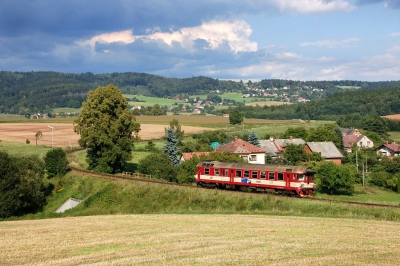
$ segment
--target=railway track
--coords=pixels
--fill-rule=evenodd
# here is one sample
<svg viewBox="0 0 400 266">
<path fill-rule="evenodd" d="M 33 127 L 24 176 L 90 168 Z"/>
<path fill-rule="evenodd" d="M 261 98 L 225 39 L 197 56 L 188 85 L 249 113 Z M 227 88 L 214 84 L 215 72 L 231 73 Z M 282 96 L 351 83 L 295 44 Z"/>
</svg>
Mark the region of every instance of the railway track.
<svg viewBox="0 0 400 266">
<path fill-rule="evenodd" d="M 189 188 L 194 189 L 200 189 L 211 190 L 208 188 L 203 188 L 180 184 L 163 181 L 156 179 L 136 177 L 128 175 L 116 175 L 100 173 L 82 169 L 70 166 L 68 166 L 69 170 L 76 173 L 79 173 L 98 178 L 113 180 L 116 180 L 132 182 L 147 183 L 173 186 Z M 341 204 L 361 206 L 375 208 L 383 208 L 400 210 L 400 205 L 392 205 L 372 203 L 368 203 L 348 201 L 325 199 L 314 198 L 308 197 L 302 198 L 293 198 L 300 200 L 309 201 L 326 202 L 332 204 Z M 223 191 L 230 193 L 248 193 L 254 195 L 264 195 L 267 193 L 242 192 L 231 190 L 218 190 Z M 282 196 L 275 195 L 274 196 L 280 197 Z"/>
</svg>

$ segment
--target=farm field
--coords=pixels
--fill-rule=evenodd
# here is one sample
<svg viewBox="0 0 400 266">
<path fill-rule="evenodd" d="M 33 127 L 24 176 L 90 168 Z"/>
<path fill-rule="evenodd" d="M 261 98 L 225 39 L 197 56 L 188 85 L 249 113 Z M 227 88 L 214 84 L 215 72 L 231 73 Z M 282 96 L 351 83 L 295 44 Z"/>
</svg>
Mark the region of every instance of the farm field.
<svg viewBox="0 0 400 266">
<path fill-rule="evenodd" d="M 5 221 L 0 223 L 0 265 L 182 265 L 394 265 L 398 264 L 398 248 L 400 244 L 400 238 L 398 234 L 399 222 L 322 218 L 292 217 L 249 215 L 130 215 L 90 216 L 37 220 Z"/>
<path fill-rule="evenodd" d="M 35 137 L 36 132 L 41 131 L 44 136 L 38 140 L 38 145 L 52 146 L 52 142 L 55 147 L 67 147 L 71 146 L 74 147 L 78 146 L 79 135 L 74 132 L 72 123 L 60 123 L 52 124 L 51 120 L 47 120 L 47 124 L 41 123 L 0 123 L 0 140 L 15 142 L 25 143 L 28 138 L 32 144 L 29 145 L 35 145 L 36 142 Z M 169 126 L 168 123 L 173 119 L 169 118 L 168 122 L 164 124 L 141 124 L 141 130 L 139 134 L 142 140 L 157 139 L 165 135 L 164 128 Z M 185 133 L 192 133 L 201 132 L 205 130 L 213 130 L 212 128 L 188 126 L 181 126 Z M 52 132 L 48 125 L 54 127 L 54 131 Z"/>
<path fill-rule="evenodd" d="M 400 114 L 395 114 L 393 115 L 381 116 L 388 119 L 396 120 L 400 120 Z"/>
</svg>

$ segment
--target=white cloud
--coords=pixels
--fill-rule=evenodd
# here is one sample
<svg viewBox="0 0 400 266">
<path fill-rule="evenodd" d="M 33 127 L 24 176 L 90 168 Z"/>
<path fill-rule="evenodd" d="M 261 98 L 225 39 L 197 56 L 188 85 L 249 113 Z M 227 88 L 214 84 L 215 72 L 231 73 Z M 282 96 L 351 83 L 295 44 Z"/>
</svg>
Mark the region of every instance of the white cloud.
<svg viewBox="0 0 400 266">
<path fill-rule="evenodd" d="M 327 0 L 271 0 L 271 2 L 279 8 L 282 12 L 289 11 L 299 13 L 316 13 L 337 12 L 337 11 L 344 12 L 342 11 L 348 12 L 353 10 L 357 7 L 350 5 L 347 1 L 339 0 L 325 1 Z"/>
<path fill-rule="evenodd" d="M 305 42 L 299 45 L 302 46 L 314 46 L 321 47 L 336 48 L 340 48 L 357 47 L 359 42 L 362 41 L 358 38 L 349 38 L 351 39 L 341 40 L 340 41 L 334 40 L 323 40 L 315 42 Z"/>
<path fill-rule="evenodd" d="M 219 48 L 226 43 L 234 53 L 243 52 L 253 52 L 258 50 L 257 43 L 249 40 L 252 30 L 246 22 L 242 20 L 228 21 L 211 21 L 196 27 L 189 27 L 170 32 L 160 32 L 158 28 L 153 31 L 148 30 L 149 34 L 145 35 L 135 36 L 131 30 L 101 34 L 93 37 L 89 40 L 79 42 L 78 44 L 95 46 L 96 42 L 105 43 L 121 42 L 128 44 L 140 39 L 146 42 L 157 42 L 161 41 L 171 46 L 174 42 L 178 42 L 185 50 L 193 51 L 194 47 L 195 41 L 200 39 L 205 40 L 208 44 L 208 49 L 214 50 Z"/>
<path fill-rule="evenodd" d="M 400 32 L 394 32 L 396 33 L 391 33 L 391 36 L 395 37 L 399 37 L 400 36 Z"/>
</svg>

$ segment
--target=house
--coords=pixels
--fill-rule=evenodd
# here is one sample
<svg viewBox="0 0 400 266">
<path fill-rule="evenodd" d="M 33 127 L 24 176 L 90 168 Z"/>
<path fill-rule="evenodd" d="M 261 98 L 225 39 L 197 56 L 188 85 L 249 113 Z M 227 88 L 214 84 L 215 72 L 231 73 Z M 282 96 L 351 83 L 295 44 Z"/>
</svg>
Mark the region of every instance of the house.
<svg viewBox="0 0 400 266">
<path fill-rule="evenodd" d="M 223 117 L 229 118 L 229 114 L 223 114 Z"/>
<path fill-rule="evenodd" d="M 310 154 L 314 152 L 318 152 L 322 154 L 320 155 L 325 158 L 326 161 L 331 161 L 338 164 L 341 164 L 343 156 L 337 148 L 332 141 L 327 141 L 325 142 L 306 142 L 305 147 L 305 151 Z"/>
<path fill-rule="evenodd" d="M 239 154 L 243 159 L 249 163 L 256 164 L 265 164 L 265 150 L 258 147 L 235 136 L 234 140 L 233 141 L 223 145 L 219 145 L 216 149 L 217 152 L 228 152 L 236 154 Z"/>
<path fill-rule="evenodd" d="M 354 135 L 358 136 L 363 134 L 357 129 L 353 127 L 349 128 L 347 128 L 342 130 L 342 134 L 343 136 L 347 135 L 351 136 L 349 135 Z"/>
<path fill-rule="evenodd" d="M 386 143 L 380 146 L 376 149 L 378 155 L 388 156 L 392 157 L 393 156 L 399 156 L 399 144 L 395 143 L 394 142 L 390 144 L 387 141 Z"/>
<path fill-rule="evenodd" d="M 305 141 L 299 138 L 293 138 L 291 135 L 289 139 L 273 139 L 271 136 L 269 140 L 260 140 L 260 148 L 264 149 L 266 154 L 274 158 L 279 157 L 281 156 L 285 149 L 288 144 L 300 145 L 304 145 Z"/>
<path fill-rule="evenodd" d="M 183 162 L 189 160 L 194 156 L 197 156 L 199 159 L 201 155 L 208 155 L 211 153 L 209 152 L 185 152 L 184 154 L 183 152 L 180 158 L 180 162 Z"/>
<path fill-rule="evenodd" d="M 352 151 L 351 149 L 355 143 L 358 146 L 356 147 L 365 148 L 370 148 L 374 147 L 374 142 L 364 135 L 359 135 L 353 134 L 355 135 L 343 135 L 342 138 L 344 147 L 348 153 L 351 153 Z"/>
</svg>

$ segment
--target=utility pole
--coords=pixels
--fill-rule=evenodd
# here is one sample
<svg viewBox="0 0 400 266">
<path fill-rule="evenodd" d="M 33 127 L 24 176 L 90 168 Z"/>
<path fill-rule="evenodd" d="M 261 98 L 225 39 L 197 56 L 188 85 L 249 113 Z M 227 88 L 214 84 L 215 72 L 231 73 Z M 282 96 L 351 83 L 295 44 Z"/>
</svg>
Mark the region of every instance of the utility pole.
<svg viewBox="0 0 400 266">
<path fill-rule="evenodd" d="M 357 151 L 358 151 L 356 148 L 356 162 L 357 172 L 358 170 L 358 156 Z"/>
<path fill-rule="evenodd" d="M 53 142 L 54 138 L 53 135 L 54 137 L 54 127 L 50 126 L 47 126 L 51 129 L 52 133 L 52 148 L 54 148 L 54 140 Z"/>
<path fill-rule="evenodd" d="M 362 180 L 363 188 L 365 185 L 365 180 L 364 165 L 364 161 L 362 161 Z"/>
</svg>

